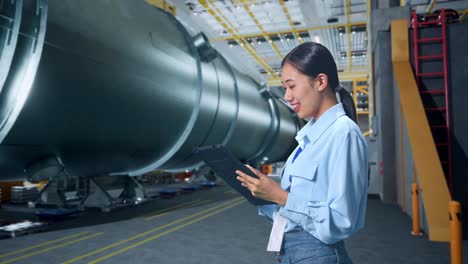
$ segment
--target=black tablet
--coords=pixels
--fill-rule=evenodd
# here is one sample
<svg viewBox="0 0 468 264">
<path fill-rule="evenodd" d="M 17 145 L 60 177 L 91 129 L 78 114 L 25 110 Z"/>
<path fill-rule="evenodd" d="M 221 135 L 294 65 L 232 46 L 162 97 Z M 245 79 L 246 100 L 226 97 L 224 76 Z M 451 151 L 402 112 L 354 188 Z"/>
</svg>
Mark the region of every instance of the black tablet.
<svg viewBox="0 0 468 264">
<path fill-rule="evenodd" d="M 224 179 L 227 184 L 228 184 L 247 199 L 251 203 L 254 205 L 260 205 L 273 204 L 273 202 L 268 201 L 254 197 L 249 190 L 241 185 L 241 182 L 236 179 L 237 175 L 235 172 L 237 170 L 241 171 L 252 177 L 259 178 L 241 162 L 226 148 L 222 145 L 210 145 L 212 146 L 197 147 L 193 152 L 198 158 L 204 161 L 215 171 L 217 175 Z"/>
</svg>

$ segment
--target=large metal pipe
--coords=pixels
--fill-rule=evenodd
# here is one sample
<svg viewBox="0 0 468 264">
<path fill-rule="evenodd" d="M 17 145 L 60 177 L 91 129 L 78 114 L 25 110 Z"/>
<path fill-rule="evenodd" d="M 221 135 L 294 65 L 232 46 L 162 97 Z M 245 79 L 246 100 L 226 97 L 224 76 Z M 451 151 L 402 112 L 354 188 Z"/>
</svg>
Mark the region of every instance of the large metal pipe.
<svg viewBox="0 0 468 264">
<path fill-rule="evenodd" d="M 23 2 L 20 32 L 11 67 L 2 64 L 1 72 L 9 71 L 8 78 L 23 80 L 15 86 L 13 81 L 6 81 L 0 94 L 0 122 L 6 120 L 11 127 L 0 127 L 0 179 L 26 178 L 25 167 L 49 156 L 59 157 L 69 174 L 87 176 L 110 174 L 138 175 L 157 168 L 174 170 L 191 168 L 200 165 L 191 155 L 192 149 L 197 146 L 223 143 L 241 159 L 247 161 L 267 160 L 271 162 L 284 159 L 294 145 L 294 136 L 300 125 L 289 109 L 272 98 L 265 89 L 251 78 L 232 68 L 221 55 L 217 54 L 202 35 L 192 37 L 175 18 L 143 1 L 127 0 L 98 1 L 90 0 L 38 0 Z M 4 117 L 5 107 L 15 109 L 17 116 Z M 22 1 L 12 1 L 20 6 Z M 23 105 L 22 98 L 27 99 Z"/>
</svg>

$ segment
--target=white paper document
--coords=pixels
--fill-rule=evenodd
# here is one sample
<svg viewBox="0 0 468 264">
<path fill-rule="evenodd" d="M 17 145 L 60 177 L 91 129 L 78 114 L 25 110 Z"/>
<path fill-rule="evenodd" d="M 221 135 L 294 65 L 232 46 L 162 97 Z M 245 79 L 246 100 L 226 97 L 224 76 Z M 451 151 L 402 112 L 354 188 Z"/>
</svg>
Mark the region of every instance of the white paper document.
<svg viewBox="0 0 468 264">
<path fill-rule="evenodd" d="M 267 247 L 267 251 L 279 252 L 281 250 L 282 240 L 283 242 L 284 231 L 288 221 L 287 218 L 283 217 L 277 211 L 274 217 L 272 229 L 270 235 L 269 242 Z"/>
</svg>

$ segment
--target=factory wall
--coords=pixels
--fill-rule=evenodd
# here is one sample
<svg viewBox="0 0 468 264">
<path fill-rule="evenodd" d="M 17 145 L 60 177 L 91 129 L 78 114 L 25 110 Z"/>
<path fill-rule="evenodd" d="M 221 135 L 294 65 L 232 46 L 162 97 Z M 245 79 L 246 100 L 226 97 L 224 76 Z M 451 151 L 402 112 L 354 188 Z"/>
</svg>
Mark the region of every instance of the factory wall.
<svg viewBox="0 0 468 264">
<path fill-rule="evenodd" d="M 378 156 L 383 165 L 381 172 L 382 189 L 379 193 L 383 201 L 398 203 L 404 212 L 411 216 L 411 184 L 418 181 L 414 168 L 411 145 L 406 131 L 405 120 L 401 120 L 399 95 L 393 76 L 391 57 L 391 41 L 389 28 L 390 20 L 404 18 L 409 19 L 409 11 L 407 7 L 374 11 L 372 18 L 374 22 L 372 28 L 372 42 L 374 61 L 374 75 L 376 115 L 377 124 L 376 141 L 379 147 Z M 451 113 L 450 121 L 452 125 L 452 163 L 454 183 L 452 198 L 462 203 L 462 212 L 468 210 L 468 181 L 465 174 L 468 169 L 468 141 L 465 137 L 468 133 L 468 120 L 466 116 L 468 101 L 468 90 L 466 86 L 468 79 L 468 56 L 466 56 L 466 43 L 468 43 L 466 35 L 468 24 L 459 24 L 449 24 L 447 34 L 448 51 L 449 95 L 451 99 L 450 109 Z M 441 71 L 438 64 L 434 62 L 423 63 L 424 72 Z M 441 53 L 439 45 L 426 45 L 423 50 L 429 54 Z M 422 199 L 420 199 L 421 217 L 421 228 L 427 228 Z M 433 107 L 444 106 L 443 98 L 431 98 Z M 440 81 L 434 80 L 423 81 L 427 87 L 432 86 L 442 87 Z M 424 37 L 428 37 L 438 33 L 438 30 L 426 30 Z M 467 220 L 464 220 L 464 239 L 468 235 Z M 441 115 L 430 118 L 439 118 L 443 123 L 445 117 Z M 372 175 L 371 181 L 377 179 L 378 175 Z M 414 48 L 411 41 L 410 49 Z M 412 34 L 408 39 L 412 40 Z"/>
</svg>

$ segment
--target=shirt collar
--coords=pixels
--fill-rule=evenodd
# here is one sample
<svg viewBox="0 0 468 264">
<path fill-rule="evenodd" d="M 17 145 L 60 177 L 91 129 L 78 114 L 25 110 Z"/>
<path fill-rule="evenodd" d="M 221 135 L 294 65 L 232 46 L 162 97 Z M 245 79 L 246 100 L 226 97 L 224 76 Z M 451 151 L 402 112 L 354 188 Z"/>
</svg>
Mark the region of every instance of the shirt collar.
<svg viewBox="0 0 468 264">
<path fill-rule="evenodd" d="M 318 120 L 311 119 L 297 134 L 295 138 L 299 144 L 303 149 L 308 143 L 313 143 L 319 139 L 321 135 L 325 132 L 327 128 L 333 124 L 337 119 L 345 114 L 345 112 L 342 103 L 339 103 L 328 109 L 325 113 L 322 114 Z"/>
</svg>

